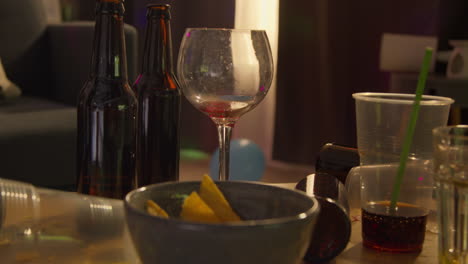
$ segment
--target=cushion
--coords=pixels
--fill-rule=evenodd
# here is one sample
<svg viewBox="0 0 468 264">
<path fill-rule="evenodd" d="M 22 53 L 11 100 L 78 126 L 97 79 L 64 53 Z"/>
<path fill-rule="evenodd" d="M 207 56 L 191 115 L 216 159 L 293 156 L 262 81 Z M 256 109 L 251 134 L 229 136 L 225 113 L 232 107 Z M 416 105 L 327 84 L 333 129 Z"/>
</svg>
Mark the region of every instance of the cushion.
<svg viewBox="0 0 468 264">
<path fill-rule="evenodd" d="M 46 98 L 23 95 L 18 98 L 14 100 L 8 100 L 1 103 L 0 110 L 0 115 L 7 114 L 5 115 L 14 114 L 32 112 L 37 112 L 51 110 L 58 110 L 66 108 L 70 108 L 71 107 L 62 103 L 50 100 Z"/>
<path fill-rule="evenodd" d="M 76 176 L 76 109 L 72 107 L 46 110 L 31 112 L 0 113 L 0 143 L 1 177 L 14 180 L 28 182 L 36 186 L 51 188 L 57 188 L 65 190 L 75 190 Z M 24 97 L 20 97 L 17 101 L 22 101 Z"/>
</svg>

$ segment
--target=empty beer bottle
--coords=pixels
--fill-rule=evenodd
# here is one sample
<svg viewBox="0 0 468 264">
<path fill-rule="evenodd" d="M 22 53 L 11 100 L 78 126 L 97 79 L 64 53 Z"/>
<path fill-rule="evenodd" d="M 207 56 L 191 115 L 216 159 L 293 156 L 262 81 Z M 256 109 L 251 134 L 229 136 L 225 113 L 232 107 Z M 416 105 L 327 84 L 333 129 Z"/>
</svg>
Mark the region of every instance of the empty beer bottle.
<svg viewBox="0 0 468 264">
<path fill-rule="evenodd" d="M 178 82 L 174 74 L 173 67 L 170 19 L 170 5 L 162 5 L 152 4 L 147 6 L 147 21 L 141 71 L 133 87 L 138 100 L 137 123 L 137 185 L 141 186 L 161 182 L 178 180 L 179 175 L 180 121 L 179 123 L 181 94 Z"/>
<path fill-rule="evenodd" d="M 78 103 L 78 139 L 77 150 L 78 192 L 88 194 L 114 198 L 123 198 L 135 185 L 135 165 L 136 123 L 137 100 L 128 83 L 123 18 L 124 8 L 122 0 L 96 0 L 96 18 L 93 49 L 90 76 L 80 92 Z"/>
</svg>

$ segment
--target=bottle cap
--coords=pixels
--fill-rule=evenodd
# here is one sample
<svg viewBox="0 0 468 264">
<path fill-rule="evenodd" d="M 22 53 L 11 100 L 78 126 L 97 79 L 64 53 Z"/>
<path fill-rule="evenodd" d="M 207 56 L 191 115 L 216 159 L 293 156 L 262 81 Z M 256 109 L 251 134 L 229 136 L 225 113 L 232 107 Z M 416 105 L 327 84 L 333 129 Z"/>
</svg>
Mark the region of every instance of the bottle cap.
<svg viewBox="0 0 468 264">
<path fill-rule="evenodd" d="M 96 7 L 95 11 L 97 15 L 97 13 L 104 14 L 114 14 L 123 15 L 125 11 L 124 4 L 123 6 L 124 0 L 96 0 Z"/>
<path fill-rule="evenodd" d="M 151 4 L 147 5 L 147 17 L 156 17 L 160 18 L 171 19 L 171 15 L 170 12 L 171 6 L 167 4 Z"/>
</svg>

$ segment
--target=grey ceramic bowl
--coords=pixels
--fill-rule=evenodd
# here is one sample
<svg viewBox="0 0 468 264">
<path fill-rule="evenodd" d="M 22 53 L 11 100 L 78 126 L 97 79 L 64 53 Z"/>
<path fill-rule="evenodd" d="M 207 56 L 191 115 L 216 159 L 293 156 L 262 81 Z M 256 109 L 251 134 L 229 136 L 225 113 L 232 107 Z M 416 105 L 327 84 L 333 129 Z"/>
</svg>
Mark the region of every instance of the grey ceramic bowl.
<svg viewBox="0 0 468 264">
<path fill-rule="evenodd" d="M 176 218 L 166 219 L 149 215 L 145 211 L 145 203 L 149 198 L 155 201 L 168 211 L 169 215 L 179 215 L 180 209 L 183 199 L 181 195 L 190 193 L 199 189 L 200 182 L 174 182 L 152 185 L 132 191 L 125 197 L 125 208 L 127 223 L 133 242 L 140 258 L 143 263 L 168 264 L 188 263 L 193 264 L 300 264 L 307 249 L 314 224 L 319 212 L 319 205 L 316 199 L 298 191 L 251 182 L 226 181 L 217 183 L 219 187 L 233 207 L 244 221 L 236 223 L 218 224 L 207 224 L 184 221 Z"/>
</svg>

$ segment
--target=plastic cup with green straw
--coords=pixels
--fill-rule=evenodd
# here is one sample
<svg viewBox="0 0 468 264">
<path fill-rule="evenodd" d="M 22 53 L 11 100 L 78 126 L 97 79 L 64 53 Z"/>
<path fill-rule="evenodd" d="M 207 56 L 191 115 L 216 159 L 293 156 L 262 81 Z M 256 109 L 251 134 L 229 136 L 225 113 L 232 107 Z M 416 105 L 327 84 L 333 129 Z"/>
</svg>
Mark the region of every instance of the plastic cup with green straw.
<svg viewBox="0 0 468 264">
<path fill-rule="evenodd" d="M 433 52 L 433 48 L 427 47 L 425 51 L 425 54 L 422 65 L 418 80 L 415 97 L 409 122 L 403 144 L 402 149 L 400 156 L 400 161 L 397 173 L 392 192 L 390 206 L 390 212 L 395 212 L 399 195 L 408 158 L 418 117 L 419 112 L 420 108 L 420 103 L 425 86 L 429 70 Z"/>
</svg>

